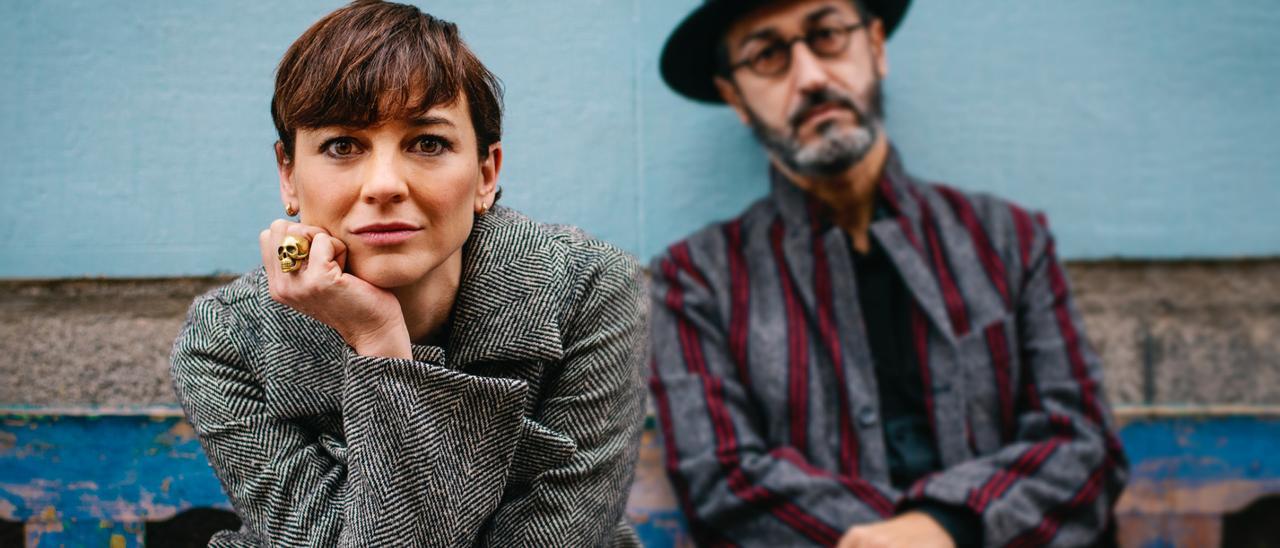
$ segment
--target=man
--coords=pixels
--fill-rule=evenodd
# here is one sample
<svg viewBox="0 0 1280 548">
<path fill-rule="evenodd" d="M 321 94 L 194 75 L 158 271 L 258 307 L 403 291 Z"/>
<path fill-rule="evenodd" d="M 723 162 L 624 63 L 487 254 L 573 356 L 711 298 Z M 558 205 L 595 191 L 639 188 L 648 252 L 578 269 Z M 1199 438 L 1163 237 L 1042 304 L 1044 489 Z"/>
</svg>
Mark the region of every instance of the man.
<svg viewBox="0 0 1280 548">
<path fill-rule="evenodd" d="M 1102 392 L 1100 367 L 1086 340 L 1044 218 L 997 199 L 921 182 L 908 175 L 885 133 L 879 84 L 888 71 L 884 42 L 905 14 L 908 0 L 708 0 L 676 28 L 662 52 L 662 77 L 676 92 L 698 101 L 727 103 L 764 146 L 771 162 L 772 191 L 735 219 L 710 226 L 673 245 L 653 263 L 652 387 L 665 440 L 667 466 L 696 539 L 705 544 L 887 546 L 1004 546 L 1091 545 L 1111 542 L 1111 511 L 1128 469 Z"/>
</svg>

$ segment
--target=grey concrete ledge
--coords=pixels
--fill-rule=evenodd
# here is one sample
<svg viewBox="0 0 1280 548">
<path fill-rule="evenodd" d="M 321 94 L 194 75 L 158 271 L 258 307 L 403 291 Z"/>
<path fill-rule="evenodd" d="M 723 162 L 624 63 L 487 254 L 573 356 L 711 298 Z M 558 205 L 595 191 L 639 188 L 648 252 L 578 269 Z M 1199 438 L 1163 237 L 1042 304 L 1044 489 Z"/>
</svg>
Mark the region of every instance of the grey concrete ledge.
<svg viewBox="0 0 1280 548">
<path fill-rule="evenodd" d="M 1141 405 L 1215 404 L 1280 405 L 1280 259 L 1220 261 L 1109 261 L 1068 263 L 1069 275 L 1092 342 L 1104 359 L 1108 394 L 1116 404 Z M 231 277 L 134 280 L 109 279 L 0 281 L 0 376 L 8 381 L 0 385 L 0 406 L 111 406 L 137 407 L 173 405 L 173 395 L 168 376 L 168 357 L 171 344 L 182 324 L 186 308 L 195 296 L 228 281 Z"/>
</svg>

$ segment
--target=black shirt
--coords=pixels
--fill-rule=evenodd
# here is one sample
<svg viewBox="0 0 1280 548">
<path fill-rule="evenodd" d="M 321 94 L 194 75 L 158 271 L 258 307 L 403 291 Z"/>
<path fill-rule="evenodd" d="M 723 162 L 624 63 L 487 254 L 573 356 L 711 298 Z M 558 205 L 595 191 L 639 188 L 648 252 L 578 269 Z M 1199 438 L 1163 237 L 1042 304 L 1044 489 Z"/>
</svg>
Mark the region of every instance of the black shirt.
<svg viewBox="0 0 1280 548">
<path fill-rule="evenodd" d="M 930 429 L 918 361 L 914 355 L 911 324 L 912 297 L 890 258 L 877 240 L 871 236 L 870 250 L 864 254 L 849 246 L 853 258 L 860 305 L 873 360 L 891 482 L 895 488 L 902 490 L 927 474 L 942 469 L 941 457 Z M 923 503 L 909 509 L 926 512 L 941 524 L 959 547 L 981 545 L 982 532 L 980 518 L 966 508 L 935 503 Z M 889 215 L 878 207 L 875 215 L 879 219 Z"/>
</svg>

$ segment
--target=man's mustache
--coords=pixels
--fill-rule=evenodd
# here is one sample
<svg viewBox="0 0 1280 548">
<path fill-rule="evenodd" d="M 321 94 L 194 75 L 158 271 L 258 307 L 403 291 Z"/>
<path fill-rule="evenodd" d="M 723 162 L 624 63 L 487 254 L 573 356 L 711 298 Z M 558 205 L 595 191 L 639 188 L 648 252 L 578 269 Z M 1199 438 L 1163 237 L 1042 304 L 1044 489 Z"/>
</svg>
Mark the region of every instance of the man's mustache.
<svg viewBox="0 0 1280 548">
<path fill-rule="evenodd" d="M 806 94 L 801 104 L 795 108 L 788 121 L 794 133 L 799 131 L 799 127 L 812 111 L 817 108 L 832 105 L 850 110 L 856 115 L 858 123 L 864 123 L 866 119 L 864 112 L 856 105 L 850 97 L 832 90 L 826 88 Z"/>
</svg>

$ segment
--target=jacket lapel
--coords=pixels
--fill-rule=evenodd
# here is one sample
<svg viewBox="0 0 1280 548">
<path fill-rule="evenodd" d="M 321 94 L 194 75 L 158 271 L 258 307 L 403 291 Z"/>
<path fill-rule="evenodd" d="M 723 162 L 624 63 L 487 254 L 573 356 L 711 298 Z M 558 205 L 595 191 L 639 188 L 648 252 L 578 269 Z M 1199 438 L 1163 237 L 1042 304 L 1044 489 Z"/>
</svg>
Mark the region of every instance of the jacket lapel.
<svg viewBox="0 0 1280 548">
<path fill-rule="evenodd" d="M 540 226 L 507 208 L 497 207 L 479 218 L 464 249 L 462 277 L 450 333 L 448 354 L 452 366 L 460 370 L 479 362 L 555 361 L 563 358 L 563 346 L 559 321 L 565 304 L 571 297 L 566 247 L 555 245 L 555 240 L 540 236 Z"/>
<path fill-rule="evenodd" d="M 791 275 L 795 292 L 799 294 L 809 321 L 815 326 L 817 321 L 815 294 L 813 285 L 814 263 L 813 256 L 814 234 L 810 198 L 775 169 L 771 169 L 771 193 L 780 213 L 783 224 L 783 238 L 781 244 L 786 270 Z"/>
<path fill-rule="evenodd" d="M 956 335 L 949 319 L 936 275 L 925 256 L 924 235 L 921 222 L 922 216 L 920 205 L 911 189 L 915 183 L 903 168 L 897 154 L 894 150 L 888 159 L 880 185 L 880 197 L 896 215 L 872 223 L 871 231 L 883 247 L 904 280 L 906 286 L 929 320 L 948 342 L 955 343 Z"/>
<path fill-rule="evenodd" d="M 870 230 L 884 248 L 902 277 L 911 294 L 933 324 L 948 342 L 954 342 L 956 337 L 948 317 L 936 277 L 923 253 L 920 206 L 908 186 L 915 184 L 903 169 L 895 151 L 890 154 L 881 184 L 880 195 L 897 215 L 871 223 Z M 796 281 L 796 286 L 810 318 L 815 320 L 815 299 L 812 286 L 813 261 L 812 254 L 813 237 L 812 212 L 807 195 L 775 170 L 771 173 L 773 197 L 786 226 L 783 248 L 788 270 Z"/>
</svg>

